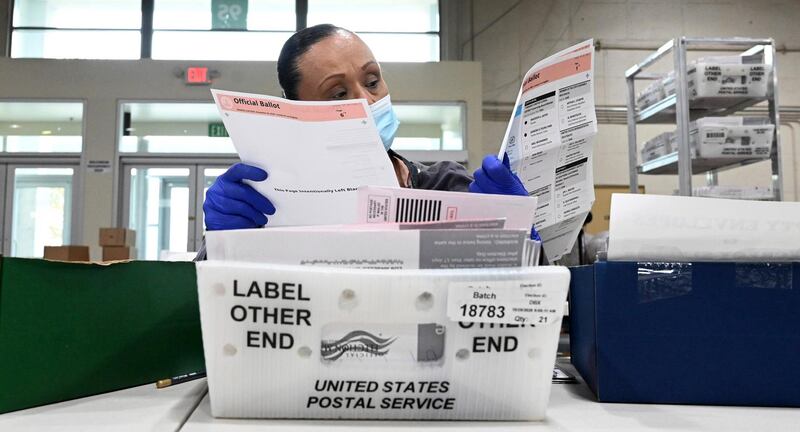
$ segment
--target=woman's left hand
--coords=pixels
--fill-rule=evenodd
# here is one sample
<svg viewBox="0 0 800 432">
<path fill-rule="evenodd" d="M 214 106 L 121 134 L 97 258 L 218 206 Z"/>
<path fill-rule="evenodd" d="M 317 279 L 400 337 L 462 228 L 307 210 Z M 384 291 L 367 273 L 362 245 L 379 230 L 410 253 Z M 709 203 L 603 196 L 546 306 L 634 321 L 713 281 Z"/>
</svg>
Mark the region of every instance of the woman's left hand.
<svg viewBox="0 0 800 432">
<path fill-rule="evenodd" d="M 528 193 L 518 176 L 511 171 L 508 156 L 505 154 L 502 162 L 494 155 L 487 155 L 483 160 L 481 168 L 474 172 L 474 180 L 469 186 L 469 192 L 479 193 L 528 196 Z"/>
</svg>

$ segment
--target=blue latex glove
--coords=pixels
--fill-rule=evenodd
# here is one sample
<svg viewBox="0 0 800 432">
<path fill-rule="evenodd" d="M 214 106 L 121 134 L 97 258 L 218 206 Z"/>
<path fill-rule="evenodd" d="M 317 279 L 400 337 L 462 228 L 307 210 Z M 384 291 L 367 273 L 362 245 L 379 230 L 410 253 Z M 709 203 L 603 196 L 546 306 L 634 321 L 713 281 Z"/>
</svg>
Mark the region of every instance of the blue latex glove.
<svg viewBox="0 0 800 432">
<path fill-rule="evenodd" d="M 241 163 L 237 163 L 232 166 L 223 174 L 216 179 L 212 186 L 208 189 L 203 207 L 205 218 L 206 230 L 221 230 L 255 228 L 266 225 L 268 221 L 267 215 L 275 214 L 275 207 L 268 199 L 241 180 L 264 181 L 267 177 L 267 173 L 262 169 Z"/>
<path fill-rule="evenodd" d="M 481 168 L 475 171 L 474 176 L 474 180 L 469 186 L 469 191 L 475 193 L 500 194 L 509 195 L 528 196 L 528 193 L 518 176 L 511 171 L 508 155 L 504 153 L 504 157 L 502 163 L 495 155 L 487 155 L 483 160 Z M 531 239 L 541 241 L 539 234 L 533 226 L 531 229 Z"/>
<path fill-rule="evenodd" d="M 511 171 L 508 156 L 505 154 L 502 163 L 495 155 L 487 155 L 483 160 L 481 168 L 474 172 L 474 180 L 469 186 L 469 191 L 475 193 L 498 194 L 509 195 L 528 196 L 528 193 L 519 178 Z"/>
</svg>

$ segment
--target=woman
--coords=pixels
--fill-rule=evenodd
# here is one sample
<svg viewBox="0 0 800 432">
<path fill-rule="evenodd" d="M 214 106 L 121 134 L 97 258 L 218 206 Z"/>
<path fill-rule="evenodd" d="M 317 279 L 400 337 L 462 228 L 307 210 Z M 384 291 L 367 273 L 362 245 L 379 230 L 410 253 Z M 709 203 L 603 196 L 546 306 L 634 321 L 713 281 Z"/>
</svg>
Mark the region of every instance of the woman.
<svg viewBox="0 0 800 432">
<path fill-rule="evenodd" d="M 480 169 L 476 170 L 473 177 L 469 176 L 464 167 L 454 162 L 439 162 L 429 167 L 409 161 L 390 149 L 399 124 L 392 108 L 387 83 L 383 80 L 380 66 L 367 45 L 353 32 L 328 24 L 323 24 L 304 29 L 291 36 L 283 46 L 278 61 L 278 79 L 286 98 L 296 100 L 323 101 L 327 100 L 366 99 L 371 109 L 382 140 L 401 186 L 413 188 L 515 195 L 528 195 L 518 177 L 509 170 L 507 158 L 502 162 L 492 155 L 486 156 Z M 205 222 L 208 230 L 255 228 L 268 224 L 269 218 L 276 210 L 270 201 L 242 181 L 264 181 L 269 174 L 259 168 L 238 163 L 218 178 L 208 190 L 204 204 Z"/>
</svg>

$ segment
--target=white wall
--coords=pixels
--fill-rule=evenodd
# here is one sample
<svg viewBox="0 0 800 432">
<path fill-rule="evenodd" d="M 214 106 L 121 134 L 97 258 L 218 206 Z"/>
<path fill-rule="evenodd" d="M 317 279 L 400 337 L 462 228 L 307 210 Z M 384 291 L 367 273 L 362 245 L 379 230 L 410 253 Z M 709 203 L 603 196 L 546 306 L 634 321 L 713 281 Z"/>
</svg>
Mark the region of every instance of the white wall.
<svg viewBox="0 0 800 432">
<path fill-rule="evenodd" d="M 800 106 L 800 29 L 800 1 L 795 0 L 525 0 L 476 0 L 461 3 L 463 9 L 459 15 L 464 58 L 471 59 L 470 54 L 483 65 L 483 97 L 486 111 L 494 103 L 514 103 L 522 75 L 537 61 L 549 54 L 591 37 L 606 46 L 627 49 L 601 48 L 596 55 L 596 100 L 598 105 L 624 106 L 626 99 L 624 71 L 645 57 L 654 48 L 677 36 L 741 36 L 774 38 L 779 46 L 793 51 L 778 55 L 779 101 L 782 106 Z M 628 184 L 628 174 L 626 125 L 601 125 L 595 147 L 595 180 L 597 184 Z M 785 126 L 781 128 L 785 200 L 798 200 L 797 173 L 800 168 L 793 146 L 800 140 L 800 128 Z M 770 185 L 768 163 L 761 163 L 753 166 L 722 173 L 719 184 Z M 484 122 L 484 152 L 497 150 L 505 128 L 505 120 L 497 121 L 496 113 Z M 640 181 L 650 193 L 670 193 L 677 188 L 677 178 L 673 176 L 641 176 Z M 639 128 L 639 142 L 643 141 L 662 131 L 665 127 Z M 693 184 L 705 183 L 704 176 L 695 176 Z M 659 67 L 667 71 L 669 61 Z M 512 7 L 511 12 L 499 18 Z"/>
</svg>

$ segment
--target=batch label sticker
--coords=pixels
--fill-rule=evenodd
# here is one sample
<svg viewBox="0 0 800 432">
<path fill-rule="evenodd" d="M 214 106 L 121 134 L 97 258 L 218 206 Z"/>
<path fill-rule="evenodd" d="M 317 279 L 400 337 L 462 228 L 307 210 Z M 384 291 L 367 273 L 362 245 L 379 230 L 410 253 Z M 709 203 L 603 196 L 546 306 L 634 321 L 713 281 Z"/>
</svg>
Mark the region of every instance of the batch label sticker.
<svg viewBox="0 0 800 432">
<path fill-rule="evenodd" d="M 501 281 L 455 282 L 449 284 L 448 289 L 447 312 L 449 318 L 455 321 L 506 324 L 545 325 L 557 321 L 561 310 L 562 304 L 553 291 L 546 288 L 546 281 L 530 281 L 509 280 Z"/>
</svg>

